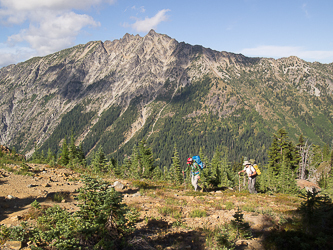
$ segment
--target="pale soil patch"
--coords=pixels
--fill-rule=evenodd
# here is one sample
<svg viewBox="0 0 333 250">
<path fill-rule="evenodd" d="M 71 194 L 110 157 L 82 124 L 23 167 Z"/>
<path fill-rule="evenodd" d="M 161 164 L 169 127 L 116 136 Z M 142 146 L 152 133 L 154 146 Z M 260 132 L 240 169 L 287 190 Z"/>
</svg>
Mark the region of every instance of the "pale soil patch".
<svg viewBox="0 0 333 250">
<path fill-rule="evenodd" d="M 118 180 L 124 184 L 125 188 L 122 192 L 124 196 L 123 202 L 130 206 L 136 207 L 140 212 L 140 220 L 136 225 L 137 230 L 133 235 L 134 239 L 142 237 L 155 249 L 207 249 L 204 229 L 214 229 L 233 219 L 237 207 L 245 204 L 247 197 L 232 195 L 230 190 L 206 193 L 202 196 L 194 196 L 188 195 L 188 190 L 174 190 L 166 188 L 160 189 L 156 188 L 141 190 L 132 186 L 130 181 Z M 43 165 L 30 164 L 31 172 L 35 172 L 34 176 L 25 176 L 14 174 L 4 170 L 0 170 L 0 224 L 13 225 L 19 225 L 31 206 L 32 201 L 36 200 L 43 205 L 58 205 L 69 211 L 77 210 L 77 191 L 82 185 L 79 174 L 67 169 L 48 168 Z M 256 235 L 254 239 L 240 242 L 237 249 L 262 249 L 260 234 L 271 230 L 273 224 L 262 214 L 243 211 L 245 221 L 249 222 Z M 179 217 L 175 218 L 170 215 L 162 215 L 160 212 L 162 207 L 171 207 L 180 212 Z M 251 196 L 260 207 L 261 200 L 273 208 L 278 207 L 266 196 Z M 61 192 L 69 193 L 64 202 L 55 202 L 52 198 L 54 194 Z M 196 209 L 206 211 L 207 216 L 199 218 L 191 218 L 191 212 Z M 279 205 L 290 210 L 295 210 L 297 206 L 289 205 Z M 233 208 L 227 211 L 225 203 L 233 203 Z M 112 184 L 116 180 L 111 178 L 107 180 Z M 9 194 L 15 198 L 9 200 Z"/>
</svg>

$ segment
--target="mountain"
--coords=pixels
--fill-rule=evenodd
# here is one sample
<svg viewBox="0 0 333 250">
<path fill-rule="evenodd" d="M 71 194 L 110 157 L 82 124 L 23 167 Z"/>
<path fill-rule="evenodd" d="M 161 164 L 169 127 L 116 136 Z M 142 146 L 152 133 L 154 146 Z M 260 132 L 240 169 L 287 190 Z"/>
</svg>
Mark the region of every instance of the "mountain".
<svg viewBox="0 0 333 250">
<path fill-rule="evenodd" d="M 0 112 L 1 116 L 0 131 L 0 144 L 12 147 L 28 156 L 32 154 L 36 147 L 45 152 L 50 148 L 54 152 L 58 152 L 64 139 L 68 141 L 72 132 L 77 146 L 81 143 L 84 151 L 89 158 L 100 146 L 108 156 L 122 160 L 124 156 L 131 154 L 133 146 L 139 141 L 144 138 L 153 150 L 159 165 L 169 165 L 175 143 L 182 158 L 198 153 L 201 147 L 206 155 L 211 157 L 216 147 L 228 149 L 230 160 L 236 160 L 243 156 L 247 156 L 263 162 L 267 162 L 267 150 L 270 145 L 272 134 L 280 128 L 284 127 L 292 140 L 296 142 L 301 134 L 317 145 L 331 144 L 333 139 L 333 64 L 310 63 L 295 57 L 282 58 L 277 60 L 268 58 L 251 58 L 238 54 L 216 51 L 196 45 L 180 43 L 166 35 L 151 31 L 145 36 L 125 34 L 122 39 L 102 42 L 98 41 L 76 46 L 44 57 L 37 57 L 21 63 L 0 68 Z"/>
</svg>

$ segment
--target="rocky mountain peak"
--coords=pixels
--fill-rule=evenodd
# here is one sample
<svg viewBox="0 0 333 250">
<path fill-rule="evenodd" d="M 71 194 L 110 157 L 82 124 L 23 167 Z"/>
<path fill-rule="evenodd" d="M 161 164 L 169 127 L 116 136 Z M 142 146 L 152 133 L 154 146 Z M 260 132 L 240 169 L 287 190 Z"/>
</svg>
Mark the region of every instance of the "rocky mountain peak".
<svg viewBox="0 0 333 250">
<path fill-rule="evenodd" d="M 136 115 L 130 114 L 123 132 L 116 134 L 125 137 L 111 150 L 116 151 L 128 142 L 145 126 L 152 123 L 161 126 L 158 121 L 162 120 L 162 114 L 173 100 L 181 97 L 187 100 L 193 95 L 191 88 L 192 84 L 203 81 L 206 85 L 202 89 L 196 86 L 198 93 L 204 92 L 205 96 L 200 99 L 198 109 L 183 115 L 181 119 L 195 118 L 210 112 L 220 119 L 225 119 L 236 114 L 242 108 L 256 111 L 266 119 L 276 120 L 274 105 L 290 105 L 278 114 L 292 110 L 293 114 L 301 115 L 311 109 L 306 102 L 299 105 L 294 101 L 296 97 L 290 98 L 283 92 L 287 86 L 294 96 L 305 94 L 318 97 L 327 96 L 328 101 L 333 89 L 332 65 L 321 65 L 308 63 L 295 57 L 277 59 L 248 58 L 243 55 L 212 50 L 199 45 L 194 46 L 184 42 L 180 43 L 166 35 L 150 30 L 146 36 L 126 34 L 120 39 L 105 42 L 97 41 L 80 45 L 43 57 L 33 58 L 25 62 L 0 69 L 0 144 L 12 146 L 31 153 L 35 144 L 41 146 L 53 136 L 63 139 L 65 135 L 59 132 L 59 127 L 67 116 L 85 117 L 81 124 L 76 124 L 78 140 L 95 145 L 89 136 L 95 125 L 103 118 L 103 114 L 110 112 L 110 124 L 102 129 L 101 136 L 116 130 L 111 124 L 135 105 Z M 150 125 L 143 136 L 147 136 L 155 129 Z M 283 103 L 273 104 L 272 99 Z M 170 109 L 167 117 L 173 117 Z M 309 123 L 308 116 L 303 119 Z M 253 98 L 246 98 L 245 93 Z M 202 80 L 210 78 L 211 82 Z M 113 108 L 118 111 L 111 112 Z M 296 122 L 292 125 L 297 127 Z"/>
<path fill-rule="evenodd" d="M 151 29 L 146 36 L 154 37 L 154 36 L 158 35 L 155 31 L 154 29 Z"/>
</svg>

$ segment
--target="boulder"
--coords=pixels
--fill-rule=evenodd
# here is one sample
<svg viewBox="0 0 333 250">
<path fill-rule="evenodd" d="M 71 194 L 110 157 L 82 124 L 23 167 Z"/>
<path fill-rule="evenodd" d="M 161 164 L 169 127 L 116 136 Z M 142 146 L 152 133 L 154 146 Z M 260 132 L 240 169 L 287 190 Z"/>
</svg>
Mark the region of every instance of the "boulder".
<svg viewBox="0 0 333 250">
<path fill-rule="evenodd" d="M 132 197 L 140 197 L 142 195 L 138 192 L 134 194 L 133 193 Z"/>
<path fill-rule="evenodd" d="M 8 241 L 5 243 L 5 247 L 9 248 L 7 249 L 18 250 L 22 248 L 22 242 L 20 241 Z"/>
<path fill-rule="evenodd" d="M 124 189 L 125 186 L 121 183 L 122 182 L 117 181 L 115 182 L 114 182 L 113 186 L 116 191 L 120 191 Z"/>
</svg>

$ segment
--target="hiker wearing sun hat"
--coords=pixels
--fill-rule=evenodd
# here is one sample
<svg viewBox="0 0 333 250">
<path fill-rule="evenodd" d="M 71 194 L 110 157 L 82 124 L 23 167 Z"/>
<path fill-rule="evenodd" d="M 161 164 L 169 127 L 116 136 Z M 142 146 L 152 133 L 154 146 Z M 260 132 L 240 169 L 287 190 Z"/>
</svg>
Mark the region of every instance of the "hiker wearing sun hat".
<svg viewBox="0 0 333 250">
<path fill-rule="evenodd" d="M 244 169 L 238 172 L 239 176 L 241 172 L 246 172 L 248 176 L 248 188 L 250 193 L 257 193 L 257 191 L 255 189 L 256 178 L 257 174 L 255 169 L 249 161 L 245 160 L 243 164 L 244 168 Z"/>
</svg>

